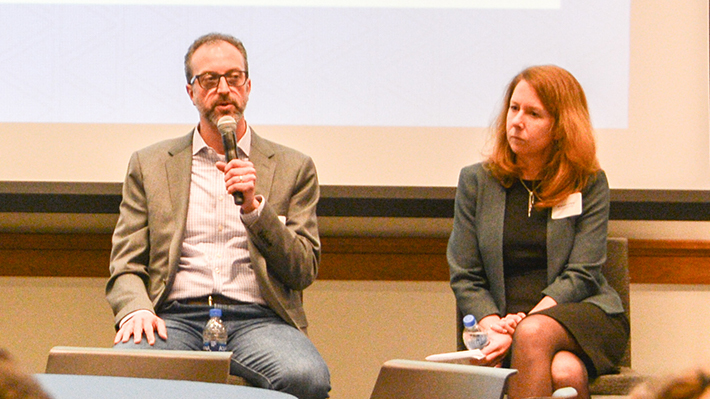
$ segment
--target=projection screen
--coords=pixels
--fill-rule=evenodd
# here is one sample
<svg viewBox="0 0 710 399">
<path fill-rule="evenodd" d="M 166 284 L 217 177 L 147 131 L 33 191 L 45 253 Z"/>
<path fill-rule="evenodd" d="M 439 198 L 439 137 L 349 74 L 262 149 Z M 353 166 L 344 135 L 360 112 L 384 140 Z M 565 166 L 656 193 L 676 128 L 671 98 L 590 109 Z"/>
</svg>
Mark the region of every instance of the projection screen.
<svg viewBox="0 0 710 399">
<path fill-rule="evenodd" d="M 335 0 L 213 1 L 54 1 L 28 3 L 0 2 L 0 73 L 4 81 L 0 105 L 0 136 L 2 140 L 0 181 L 121 182 L 130 153 L 159 140 L 187 134 L 199 118 L 185 91 L 183 56 L 190 43 L 201 34 L 216 31 L 233 34 L 244 42 L 248 52 L 252 90 L 245 117 L 258 134 L 301 150 L 315 158 L 321 184 L 381 186 L 455 186 L 459 169 L 484 157 L 488 136 L 487 129 L 498 109 L 505 85 L 521 69 L 534 64 L 556 64 L 570 70 L 586 89 L 599 146 L 599 157 L 613 188 L 710 189 L 710 147 L 708 133 L 707 4 L 699 1 L 661 4 L 632 0 L 480 0 L 458 1 Z"/>
</svg>

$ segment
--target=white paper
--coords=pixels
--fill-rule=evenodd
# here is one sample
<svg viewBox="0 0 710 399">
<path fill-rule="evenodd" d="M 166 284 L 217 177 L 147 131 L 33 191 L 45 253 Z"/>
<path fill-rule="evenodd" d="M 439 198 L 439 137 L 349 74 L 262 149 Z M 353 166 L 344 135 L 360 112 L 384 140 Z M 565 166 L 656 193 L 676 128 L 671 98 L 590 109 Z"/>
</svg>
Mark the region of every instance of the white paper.
<svg viewBox="0 0 710 399">
<path fill-rule="evenodd" d="M 470 359 L 479 360 L 484 358 L 485 356 L 480 349 L 476 349 L 472 350 L 469 350 L 436 354 L 425 357 L 426 361 L 439 362 L 453 363 L 466 364 L 471 364 Z"/>
</svg>

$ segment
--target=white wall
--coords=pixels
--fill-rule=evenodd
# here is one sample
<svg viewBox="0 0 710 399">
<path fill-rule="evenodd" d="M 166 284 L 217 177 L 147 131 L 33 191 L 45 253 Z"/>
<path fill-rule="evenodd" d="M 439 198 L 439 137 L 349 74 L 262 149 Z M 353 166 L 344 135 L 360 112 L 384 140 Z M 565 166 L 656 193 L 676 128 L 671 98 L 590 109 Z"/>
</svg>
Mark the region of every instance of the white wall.
<svg viewBox="0 0 710 399">
<path fill-rule="evenodd" d="M 455 302 L 447 282 L 316 281 L 305 293 L 305 307 L 310 320 L 309 334 L 331 368 L 333 389 L 332 397 L 336 399 L 365 399 L 374 385 L 380 365 L 391 358 L 422 359 L 429 354 L 455 350 Z M 110 347 L 113 339 L 112 315 L 104 297 L 104 279 L 82 278 L 5 278 L 0 279 L 0 346 L 9 349 L 32 372 L 43 372 L 49 348 L 56 345 Z M 710 286 L 650 285 L 631 284 L 631 329 L 633 367 L 644 373 L 662 374 L 704 362 L 710 363 L 710 341 L 707 333 L 710 329 Z M 710 222 L 611 222 L 610 234 L 642 239 L 710 240 Z"/>
<path fill-rule="evenodd" d="M 306 309 L 311 324 L 309 334 L 331 368 L 333 389 L 332 397 L 336 399 L 366 399 L 374 385 L 380 365 L 391 358 L 422 359 L 429 354 L 455 350 L 455 322 L 454 299 L 446 282 L 427 282 L 423 283 L 318 281 L 305 293 Z M 4 299 L 0 304 L 0 345 L 13 353 L 30 372 L 43 372 L 49 348 L 56 345 L 110 347 L 113 338 L 112 317 L 103 295 L 104 279 L 14 278 L 0 278 L 0 294 Z M 710 341 L 707 334 L 710 329 L 710 286 L 665 286 L 631 285 L 632 362 L 635 369 L 649 374 L 663 374 L 670 371 L 685 369 L 695 364 L 710 363 Z"/>
</svg>

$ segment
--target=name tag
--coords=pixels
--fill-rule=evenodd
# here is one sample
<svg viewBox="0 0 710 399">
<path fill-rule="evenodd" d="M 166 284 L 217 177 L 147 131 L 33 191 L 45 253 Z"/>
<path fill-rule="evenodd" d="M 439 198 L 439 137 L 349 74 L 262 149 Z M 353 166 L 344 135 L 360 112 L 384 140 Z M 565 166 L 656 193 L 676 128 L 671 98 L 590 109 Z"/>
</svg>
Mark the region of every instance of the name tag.
<svg viewBox="0 0 710 399">
<path fill-rule="evenodd" d="M 551 215 L 552 219 L 561 219 L 573 216 L 581 215 L 582 211 L 582 197 L 581 192 L 577 192 L 568 196 L 566 200 L 552 208 L 552 213 Z"/>
</svg>

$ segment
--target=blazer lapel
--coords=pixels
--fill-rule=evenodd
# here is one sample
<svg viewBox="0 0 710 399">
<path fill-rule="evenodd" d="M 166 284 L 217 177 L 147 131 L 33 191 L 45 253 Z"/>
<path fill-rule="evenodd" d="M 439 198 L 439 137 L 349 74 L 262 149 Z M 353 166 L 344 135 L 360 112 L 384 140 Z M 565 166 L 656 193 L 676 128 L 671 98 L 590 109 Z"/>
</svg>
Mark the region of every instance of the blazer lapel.
<svg viewBox="0 0 710 399">
<path fill-rule="evenodd" d="M 171 204 L 174 210 L 179 215 L 183 214 L 182 211 L 186 211 L 188 203 L 191 178 L 192 144 L 192 132 L 186 136 L 172 148 L 168 152 L 170 155 L 165 164 L 168 189 L 170 194 Z"/>
<path fill-rule="evenodd" d="M 251 129 L 251 145 L 249 159 L 254 165 L 258 175 L 255 189 L 257 194 L 262 194 L 267 201 L 272 186 L 275 170 L 275 162 L 273 158 L 275 154 L 271 146 Z"/>
<path fill-rule="evenodd" d="M 575 233 L 574 230 L 574 218 L 551 219 L 551 210 L 548 211 L 547 232 L 548 282 L 550 285 L 562 271 L 566 264 L 574 244 Z"/>
<path fill-rule="evenodd" d="M 190 192 L 191 176 L 192 154 L 192 140 L 193 132 L 187 135 L 168 151 L 169 156 L 165 164 L 167 180 L 167 189 L 169 190 L 170 204 L 174 217 L 175 227 L 175 232 L 170 247 L 169 264 L 174 271 L 179 260 L 182 240 L 185 231 Z"/>
<path fill-rule="evenodd" d="M 489 176 L 488 184 L 481 186 L 484 198 L 480 199 L 477 214 L 482 220 L 479 226 L 483 227 L 479 230 L 480 240 L 479 245 L 489 248 L 486 252 L 482 250 L 483 262 L 489 282 L 491 292 L 495 293 L 495 300 L 501 311 L 506 310 L 504 274 L 503 253 L 504 218 L 505 214 L 506 190 L 498 181 Z"/>
<path fill-rule="evenodd" d="M 268 201 L 269 194 L 271 190 L 275 172 L 275 162 L 274 158 L 275 152 L 269 143 L 256 134 L 252 128 L 251 145 L 249 159 L 254 165 L 257 172 L 257 178 L 256 193 L 264 196 L 265 201 Z M 274 288 L 268 273 L 266 261 L 250 237 L 248 241 L 248 247 L 253 268 L 259 282 L 262 294 L 269 307 L 286 320 L 293 325 L 297 325 L 295 321 L 284 307 L 278 295 L 275 293 Z"/>
</svg>

